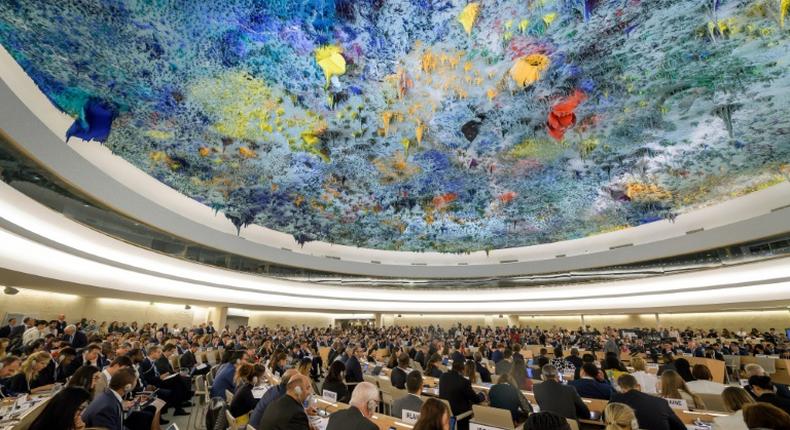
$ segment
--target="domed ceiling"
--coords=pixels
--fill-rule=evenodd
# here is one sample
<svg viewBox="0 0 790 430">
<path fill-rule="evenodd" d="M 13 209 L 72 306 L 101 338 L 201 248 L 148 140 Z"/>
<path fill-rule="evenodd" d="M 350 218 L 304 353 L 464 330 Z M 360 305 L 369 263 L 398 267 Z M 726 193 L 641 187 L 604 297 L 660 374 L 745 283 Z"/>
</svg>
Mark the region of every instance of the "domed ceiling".
<svg viewBox="0 0 790 430">
<path fill-rule="evenodd" d="M 527 245 L 581 237 L 668 218 L 691 209 L 741 195 L 787 179 L 790 174 L 790 31 L 789 0 L 512 0 L 471 2 L 434 0 L 228 0 L 176 2 L 80 0 L 36 2 L 5 0 L 0 7 L 0 41 L 57 107 L 77 119 L 67 135 L 102 141 L 115 153 L 174 188 L 226 215 L 238 228 L 253 223 L 294 235 L 299 242 L 317 240 L 379 249 L 460 252 Z"/>
</svg>

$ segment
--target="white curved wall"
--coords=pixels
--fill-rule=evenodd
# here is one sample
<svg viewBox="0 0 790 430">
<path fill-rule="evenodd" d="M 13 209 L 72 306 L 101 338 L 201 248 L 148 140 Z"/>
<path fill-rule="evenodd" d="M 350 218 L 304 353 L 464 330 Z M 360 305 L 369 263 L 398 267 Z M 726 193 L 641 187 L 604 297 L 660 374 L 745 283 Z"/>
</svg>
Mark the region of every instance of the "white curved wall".
<svg viewBox="0 0 790 430">
<path fill-rule="evenodd" d="M 534 246 L 472 253 L 467 255 L 383 251 L 312 242 L 300 249 L 291 236 L 258 226 L 250 226 L 237 237 L 234 228 L 225 217 L 173 190 L 111 153 L 99 144 L 75 140 L 68 146 L 63 143 L 63 137 L 72 120 L 53 106 L 5 50 L 0 49 L 0 125 L 5 133 L 33 158 L 85 193 L 120 212 L 154 227 L 220 250 L 274 263 L 318 270 L 378 276 L 440 278 L 461 278 L 516 275 L 562 271 L 629 263 L 699 251 L 790 231 L 790 209 L 774 210 L 790 204 L 790 183 L 786 182 L 759 192 L 680 216 L 673 222 L 663 221 L 581 239 Z"/>
</svg>

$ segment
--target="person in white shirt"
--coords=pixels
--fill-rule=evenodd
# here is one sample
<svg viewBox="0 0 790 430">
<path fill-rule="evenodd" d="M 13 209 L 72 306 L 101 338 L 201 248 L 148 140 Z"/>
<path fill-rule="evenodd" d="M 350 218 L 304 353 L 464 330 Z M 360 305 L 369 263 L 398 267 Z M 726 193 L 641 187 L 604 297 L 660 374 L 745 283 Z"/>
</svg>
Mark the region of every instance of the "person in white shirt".
<svg viewBox="0 0 790 430">
<path fill-rule="evenodd" d="M 27 345 L 34 341 L 45 337 L 44 333 L 47 329 L 48 325 L 47 321 L 43 320 L 38 320 L 35 325 L 27 329 L 23 334 L 22 341 L 23 339 L 23 345 Z"/>
<path fill-rule="evenodd" d="M 655 374 L 651 374 L 646 371 L 646 361 L 640 357 L 633 357 L 631 360 L 631 364 L 635 370 L 631 373 L 642 388 L 642 392 L 650 394 L 657 394 L 657 387 L 658 379 Z"/>
<path fill-rule="evenodd" d="M 742 407 L 747 404 L 755 403 L 755 400 L 743 388 L 739 387 L 729 386 L 723 391 L 722 396 L 725 405 L 728 410 L 732 412 L 732 415 L 718 417 L 714 418 L 713 425 L 713 430 L 747 430 L 748 428 L 744 421 Z"/>
<path fill-rule="evenodd" d="M 687 385 L 693 393 L 712 394 L 720 395 L 727 387 L 727 385 L 713 381 L 711 372 L 707 366 L 700 364 L 695 364 L 692 369 L 692 375 L 696 380 L 687 382 Z"/>
</svg>

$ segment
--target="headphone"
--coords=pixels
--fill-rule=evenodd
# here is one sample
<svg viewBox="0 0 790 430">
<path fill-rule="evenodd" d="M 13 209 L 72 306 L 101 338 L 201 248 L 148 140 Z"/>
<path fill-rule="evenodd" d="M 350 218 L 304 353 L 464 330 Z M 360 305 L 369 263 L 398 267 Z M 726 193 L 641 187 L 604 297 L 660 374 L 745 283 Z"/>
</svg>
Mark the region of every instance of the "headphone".
<svg viewBox="0 0 790 430">
<path fill-rule="evenodd" d="M 302 390 L 301 386 L 297 385 L 294 389 L 294 393 L 301 398 L 302 394 L 303 394 L 303 390 Z"/>
<path fill-rule="evenodd" d="M 132 384 L 128 384 L 124 386 L 124 391 L 127 392 L 131 392 L 133 389 L 134 388 Z"/>
<path fill-rule="evenodd" d="M 367 405 L 368 413 L 372 415 L 372 414 L 376 412 L 378 405 L 378 401 L 372 399 L 367 402 Z"/>
</svg>

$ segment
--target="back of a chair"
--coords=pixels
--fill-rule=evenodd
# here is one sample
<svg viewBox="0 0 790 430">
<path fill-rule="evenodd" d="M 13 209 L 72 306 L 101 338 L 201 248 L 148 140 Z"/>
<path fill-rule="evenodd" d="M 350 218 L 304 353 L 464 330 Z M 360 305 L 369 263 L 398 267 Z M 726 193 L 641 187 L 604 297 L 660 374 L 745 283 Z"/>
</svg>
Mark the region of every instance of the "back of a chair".
<svg viewBox="0 0 790 430">
<path fill-rule="evenodd" d="M 385 378 L 378 378 L 379 385 L 381 392 L 392 393 L 395 389 L 390 380 Z"/>
<path fill-rule="evenodd" d="M 695 393 L 703 402 L 707 410 L 715 411 L 720 412 L 729 412 L 725 405 L 722 395 L 718 394 L 704 393 Z"/>
<path fill-rule="evenodd" d="M 194 381 L 196 390 L 196 394 L 203 394 L 207 389 L 206 383 L 204 375 L 196 375 Z"/>
<path fill-rule="evenodd" d="M 506 409 L 496 408 L 487 406 L 473 405 L 473 415 L 471 422 L 490 427 L 495 427 L 499 429 L 508 430 L 514 429 L 511 412 Z"/>
<path fill-rule="evenodd" d="M 420 372 L 424 372 L 424 370 L 422 366 L 419 362 L 412 360 L 411 363 L 411 367 Z"/>
<path fill-rule="evenodd" d="M 206 430 L 226 430 L 227 424 L 227 419 L 225 413 L 226 406 L 224 400 L 220 397 L 211 398 L 206 409 L 205 420 Z"/>
<path fill-rule="evenodd" d="M 236 419 L 232 415 L 228 409 L 225 409 L 225 414 L 227 422 L 227 429 L 230 430 L 237 430 Z"/>
<path fill-rule="evenodd" d="M 769 376 L 776 373 L 776 359 L 772 357 L 755 357 L 757 362 L 765 371 Z"/>
<path fill-rule="evenodd" d="M 579 423 L 575 420 L 570 419 L 566 418 L 571 430 L 579 430 Z"/>
<path fill-rule="evenodd" d="M 741 367 L 740 366 L 741 357 L 736 355 L 723 355 L 726 366 L 737 369 Z"/>
<path fill-rule="evenodd" d="M 369 382 L 377 386 L 379 386 L 379 377 L 367 374 L 366 374 L 363 375 L 363 380 L 367 382 Z"/>
<path fill-rule="evenodd" d="M 232 392 L 226 389 L 225 392 L 225 398 L 227 405 L 230 405 L 232 402 L 234 396 Z"/>
<path fill-rule="evenodd" d="M 408 391 L 404 389 L 399 389 L 395 388 L 391 391 L 390 395 L 391 393 L 393 400 L 397 400 L 404 397 L 408 395 Z"/>
</svg>

